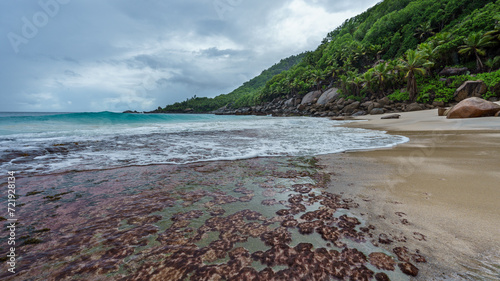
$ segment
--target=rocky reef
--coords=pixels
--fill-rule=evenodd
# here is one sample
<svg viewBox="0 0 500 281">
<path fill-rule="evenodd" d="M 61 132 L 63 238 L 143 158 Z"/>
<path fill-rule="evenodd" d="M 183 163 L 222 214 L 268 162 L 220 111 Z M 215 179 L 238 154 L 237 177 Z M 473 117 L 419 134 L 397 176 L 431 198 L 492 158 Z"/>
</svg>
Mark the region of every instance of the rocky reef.
<svg viewBox="0 0 500 281">
<path fill-rule="evenodd" d="M 329 176 L 319 172 L 310 158 L 259 158 L 247 160 L 171 166 L 165 165 L 123 168 L 111 170 L 67 173 L 20 179 L 18 184 L 23 186 L 21 197 L 19 232 L 23 238 L 19 241 L 19 272 L 11 280 L 218 280 L 330 280 L 334 278 L 342 280 L 403 280 L 418 274 L 417 264 L 426 260 L 418 251 L 405 248 L 396 248 L 390 252 L 376 246 L 377 237 L 373 234 L 374 226 L 348 212 L 358 205 L 351 199 L 326 191 Z M 33 244 L 25 243 L 27 239 L 37 239 L 40 243 Z M 56 195 L 59 200 L 48 200 Z M 8 244 L 1 241 L 2 248 Z"/>
</svg>

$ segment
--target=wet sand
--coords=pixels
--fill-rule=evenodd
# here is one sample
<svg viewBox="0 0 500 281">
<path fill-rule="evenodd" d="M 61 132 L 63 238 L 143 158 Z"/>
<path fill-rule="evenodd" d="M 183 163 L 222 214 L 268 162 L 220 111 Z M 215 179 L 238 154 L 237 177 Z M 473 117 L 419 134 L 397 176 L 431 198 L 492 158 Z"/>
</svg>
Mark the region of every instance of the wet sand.
<svg viewBox="0 0 500 281">
<path fill-rule="evenodd" d="M 398 245 L 398 237 L 408 241 L 406 247 L 420 250 L 427 257 L 428 263 L 423 265 L 417 280 L 500 280 L 500 174 L 498 170 L 500 163 L 500 118 L 481 118 L 462 120 L 450 120 L 437 116 L 437 110 L 402 113 L 401 119 L 381 120 L 379 116 L 368 116 L 368 121 L 351 123 L 346 126 L 383 130 L 410 138 L 410 142 L 391 149 L 348 153 L 320 157 L 320 165 L 334 173 L 334 165 L 342 165 L 332 183 L 331 190 L 342 190 L 344 194 L 357 198 L 361 205 L 358 210 L 382 232 L 395 238 L 391 244 L 382 246 L 390 250 Z"/>
</svg>

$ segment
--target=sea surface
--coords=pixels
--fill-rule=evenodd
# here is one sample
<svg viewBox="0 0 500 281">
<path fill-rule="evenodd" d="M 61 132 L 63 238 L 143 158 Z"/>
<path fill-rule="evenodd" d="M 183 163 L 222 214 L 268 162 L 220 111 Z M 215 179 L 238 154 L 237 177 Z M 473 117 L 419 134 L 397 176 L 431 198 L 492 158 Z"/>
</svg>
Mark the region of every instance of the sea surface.
<svg viewBox="0 0 500 281">
<path fill-rule="evenodd" d="M 408 141 L 407 137 L 390 135 L 379 131 L 339 127 L 344 121 L 333 121 L 325 118 L 252 116 L 220 116 L 205 114 L 132 114 L 105 112 L 98 113 L 0 113 L 0 169 L 4 171 L 10 170 L 21 171 L 25 174 L 43 174 L 73 170 L 89 170 L 153 164 L 182 164 L 205 161 L 246 159 L 257 157 L 282 156 L 310 156 L 354 150 L 390 147 Z"/>
</svg>

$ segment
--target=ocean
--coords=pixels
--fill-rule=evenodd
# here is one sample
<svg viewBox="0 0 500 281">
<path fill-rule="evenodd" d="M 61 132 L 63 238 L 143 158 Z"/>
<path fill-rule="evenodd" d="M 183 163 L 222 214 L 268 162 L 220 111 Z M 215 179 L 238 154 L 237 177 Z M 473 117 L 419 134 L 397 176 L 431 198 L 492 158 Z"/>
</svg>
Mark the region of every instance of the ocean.
<svg viewBox="0 0 500 281">
<path fill-rule="evenodd" d="M 246 159 L 257 157 L 284 156 L 309 156 L 342 152 L 344 151 L 390 147 L 408 141 L 406 137 L 386 134 L 385 132 L 341 127 L 344 121 L 333 121 L 326 118 L 251 116 L 221 116 L 205 114 L 132 114 L 105 112 L 97 113 L 0 113 L 0 170 L 5 171 L 21 171 L 25 174 L 44 174 L 62 172 L 72 170 L 86 170 L 103 169 L 141 165 L 164 164 L 182 164 L 206 161 Z"/>
</svg>

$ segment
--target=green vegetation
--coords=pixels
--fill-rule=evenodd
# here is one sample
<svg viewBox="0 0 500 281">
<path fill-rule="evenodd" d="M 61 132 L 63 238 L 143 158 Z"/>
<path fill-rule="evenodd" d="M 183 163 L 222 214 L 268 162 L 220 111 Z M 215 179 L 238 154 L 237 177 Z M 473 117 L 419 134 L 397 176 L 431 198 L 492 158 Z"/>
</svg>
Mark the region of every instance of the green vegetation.
<svg viewBox="0 0 500 281">
<path fill-rule="evenodd" d="M 488 91 L 484 97 L 500 96 L 500 81 L 498 71 L 500 64 L 500 1 L 474 0 L 385 0 L 361 14 L 346 21 L 339 27 L 329 33 L 316 50 L 284 60 L 229 94 L 219 96 L 213 99 L 195 98 L 182 103 L 178 103 L 159 110 L 181 112 L 190 107 L 196 112 L 208 111 L 224 106 L 235 108 L 261 104 L 277 98 L 300 97 L 313 90 L 324 89 L 331 86 L 338 87 L 345 97 L 359 100 L 365 97 L 375 97 L 380 98 L 386 96 L 395 101 L 446 102 L 452 100 L 454 90 L 466 80 L 483 80 L 488 86 Z M 469 68 L 471 75 L 448 77 L 443 82 L 438 74 L 442 69 L 449 66 Z"/>
<path fill-rule="evenodd" d="M 389 95 L 388 96 L 389 99 L 397 102 L 404 101 L 405 101 L 409 100 L 409 96 L 408 92 L 404 91 L 396 90 L 395 92 Z"/>
</svg>

